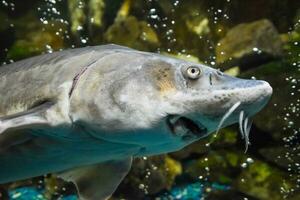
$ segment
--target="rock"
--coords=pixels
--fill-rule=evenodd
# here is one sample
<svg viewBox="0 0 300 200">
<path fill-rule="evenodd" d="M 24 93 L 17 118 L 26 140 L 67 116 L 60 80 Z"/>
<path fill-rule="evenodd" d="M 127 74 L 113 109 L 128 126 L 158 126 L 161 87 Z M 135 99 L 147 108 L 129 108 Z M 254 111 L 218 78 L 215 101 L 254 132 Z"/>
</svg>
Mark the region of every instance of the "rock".
<svg viewBox="0 0 300 200">
<path fill-rule="evenodd" d="M 300 157 L 299 158 L 300 152 L 300 150 L 296 148 L 294 149 L 291 147 L 278 146 L 276 147 L 268 147 L 260 149 L 259 152 L 263 158 L 265 158 L 267 162 L 273 163 L 279 167 L 286 171 L 297 173 L 299 169 Z"/>
<path fill-rule="evenodd" d="M 189 30 L 190 31 L 200 36 L 206 35 L 210 33 L 209 21 L 207 17 L 203 17 L 198 15 L 191 17 L 190 18 L 186 20 L 186 24 Z"/>
<path fill-rule="evenodd" d="M 7 192 L 6 188 L 4 188 L 0 186 L 0 199 L 5 200 L 9 200 L 8 192 Z"/>
<path fill-rule="evenodd" d="M 125 18 L 118 18 L 113 25 L 109 27 L 104 36 L 106 42 L 110 43 L 114 43 L 127 46 L 141 50 L 147 50 L 145 51 L 153 50 L 159 46 L 160 45 L 156 32 L 150 27 L 149 27 L 145 21 L 138 21 L 136 17 L 132 16 L 129 16 Z"/>
<path fill-rule="evenodd" d="M 9 191 L 10 193 L 10 199 L 25 200 L 29 199 L 36 200 L 47 200 L 48 198 L 47 199 L 44 195 L 43 197 L 42 191 L 37 188 L 33 187 L 21 187 L 23 188 L 18 188 Z"/>
<path fill-rule="evenodd" d="M 89 12 L 90 24 L 95 26 L 100 27 L 103 25 L 103 20 L 102 20 L 104 12 L 105 7 L 105 3 L 104 0 L 90 0 L 89 3 Z"/>
<path fill-rule="evenodd" d="M 10 45 L 11 46 L 15 39 L 14 36 L 14 31 L 12 27 L 12 22 L 10 18 L 5 13 L 0 11 L 0 63 L 6 59 L 7 49 Z"/>
<path fill-rule="evenodd" d="M 31 56 L 40 54 L 44 52 L 51 52 L 55 50 L 58 50 L 64 46 L 64 42 L 62 38 L 58 37 L 54 34 L 47 32 L 43 32 L 42 30 L 38 31 L 30 32 L 25 36 L 28 39 L 21 39 L 17 40 L 9 50 L 7 57 L 13 59 L 18 60 L 26 58 Z"/>
<path fill-rule="evenodd" d="M 238 130 L 228 127 L 229 128 L 224 128 L 220 130 L 218 134 L 212 137 L 211 141 L 211 145 L 213 149 L 217 149 L 227 147 L 234 145 L 236 145 L 238 137 L 240 136 L 240 132 L 239 134 Z"/>
<path fill-rule="evenodd" d="M 253 198 L 249 198 L 247 195 L 240 193 L 240 192 L 233 189 L 229 186 L 216 183 L 214 183 L 195 181 L 197 182 L 190 183 L 186 183 L 175 186 L 169 191 L 162 194 L 155 198 L 155 199 L 162 200 L 166 200 L 170 199 L 175 200 L 197 200 L 201 199 L 210 200 L 221 200 L 219 199 L 225 200 L 242 199 L 246 197 L 250 200 L 253 200 Z"/>
<path fill-rule="evenodd" d="M 10 23 L 11 23 L 8 17 L 5 13 L 1 12 L 0 13 L 0 32 L 4 31 L 10 27 Z"/>
<path fill-rule="evenodd" d="M 85 1 L 75 0 L 69 0 L 68 3 L 68 8 L 70 15 L 71 28 L 71 32 L 76 35 L 78 31 L 83 29 L 84 24 L 86 23 L 86 19 L 87 17 L 85 14 L 85 10 L 87 6 Z"/>
<path fill-rule="evenodd" d="M 59 179 L 58 179 L 54 176 L 48 176 L 50 177 L 45 177 L 44 181 L 45 189 L 44 195 L 47 199 L 51 199 L 56 194 L 59 187 L 60 185 L 61 187 L 60 183 Z"/>
<path fill-rule="evenodd" d="M 160 43 L 159 50 L 174 54 L 181 53 L 197 57 L 203 61 L 209 60 L 209 58 L 212 54 L 213 41 L 211 41 L 212 36 L 209 17 L 206 9 L 203 5 L 204 3 L 200 1 L 195 1 L 191 2 L 187 1 L 174 2 L 167 0 L 160 0 L 156 2 L 150 1 L 136 1 L 133 4 L 131 13 L 136 16 L 142 16 L 155 30 L 157 32 Z"/>
<path fill-rule="evenodd" d="M 273 88 L 273 94 L 271 100 L 262 112 L 258 113 L 254 118 L 254 124 L 258 129 L 262 131 L 262 134 L 268 134 L 276 141 L 282 142 L 283 137 L 288 137 L 294 134 L 293 129 L 300 123 L 300 119 L 298 114 L 297 101 L 300 97 L 300 93 L 296 91 L 298 90 L 297 85 L 299 77 L 299 73 L 297 67 L 294 66 L 295 60 L 299 50 L 294 50 L 290 49 L 288 54 L 291 54 L 291 57 L 287 56 L 282 60 L 271 62 L 241 74 L 241 77 L 245 78 L 249 78 L 254 76 L 258 79 L 264 80 L 268 81 Z M 297 140 L 297 137 L 292 140 Z M 265 141 L 270 143 L 271 141 Z"/>
<path fill-rule="evenodd" d="M 123 19 L 129 16 L 129 13 L 131 9 L 133 2 L 130 0 L 126 0 L 122 1 L 122 3 L 118 11 L 116 16 L 115 21 L 121 20 L 123 17 Z M 134 5 L 136 5 L 135 3 Z"/>
<path fill-rule="evenodd" d="M 167 15 L 172 15 L 172 12 L 174 12 L 174 5 L 171 1 L 167 0 L 161 0 L 157 2 L 159 5 L 160 9 L 162 9 L 163 13 L 165 13 Z"/>
<path fill-rule="evenodd" d="M 202 63 L 201 63 L 198 57 L 188 54 L 179 53 L 177 54 L 173 54 L 165 52 L 161 52 L 159 53 L 166 56 L 173 57 L 179 59 L 185 60 L 191 62 L 199 63 L 204 64 Z"/>
<path fill-rule="evenodd" d="M 221 130 L 220 130 L 216 138 L 212 135 L 211 135 L 206 138 L 201 139 L 187 146 L 183 149 L 179 151 L 171 153 L 170 154 L 172 157 L 178 160 L 188 159 L 189 157 L 197 155 L 199 156 L 203 156 L 203 155 L 208 153 L 211 149 L 215 150 L 222 149 L 227 147 L 236 145 L 237 139 L 239 133 L 236 131 L 230 128 L 226 128 Z"/>
<path fill-rule="evenodd" d="M 48 199 L 57 199 L 61 196 L 76 195 L 77 197 L 77 193 L 76 186 L 71 182 L 67 182 L 60 178 L 59 178 L 55 175 L 48 175 L 50 176 L 46 176 L 43 181 L 44 187 L 43 196 L 45 196 L 47 200 Z"/>
<path fill-rule="evenodd" d="M 239 176 L 235 181 L 234 185 L 237 190 L 250 196 L 263 200 L 268 200 L 271 198 L 274 200 L 279 200 L 283 199 L 282 191 L 289 191 L 295 183 L 293 183 L 289 180 L 288 175 L 281 171 L 259 160 L 255 160 L 254 164 L 249 165 Z"/>
<path fill-rule="evenodd" d="M 240 70 L 238 66 L 230 68 L 225 71 L 224 72 L 224 73 L 229 75 L 232 76 L 238 76 L 240 74 Z"/>
<path fill-rule="evenodd" d="M 33 13 L 30 12 L 20 20 L 16 21 L 15 26 L 16 33 L 15 37 L 15 41 L 8 51 L 7 58 L 15 60 L 23 59 L 31 56 L 43 53 L 50 52 L 64 48 L 64 38 L 63 36 L 64 32 L 67 28 L 65 24 L 60 23 L 56 21 L 49 21 L 48 24 L 43 24 L 37 19 Z"/>
<path fill-rule="evenodd" d="M 142 199 L 146 196 L 145 195 L 158 193 L 158 192 L 163 190 L 170 189 L 173 184 L 175 177 L 182 173 L 182 168 L 180 163 L 166 155 L 157 156 L 146 158 L 138 158 L 134 160 L 131 171 L 124 180 L 119 187 L 116 193 L 116 195 L 126 196 L 127 198 Z"/>
<path fill-rule="evenodd" d="M 195 180 L 204 179 L 206 182 L 206 177 L 211 182 L 217 182 L 223 184 L 231 184 L 234 179 L 241 168 L 241 165 L 247 160 L 246 156 L 239 152 L 224 150 L 220 150 L 218 151 L 211 151 L 207 154 L 195 160 L 189 161 L 184 168 L 184 172 L 188 175 Z"/>
<path fill-rule="evenodd" d="M 256 199 L 242 193 L 233 189 L 228 189 L 230 190 L 213 190 L 205 195 L 205 200 L 234 200 L 238 199 L 242 200 L 243 199 L 252 200 L 256 200 Z"/>
<path fill-rule="evenodd" d="M 298 8 L 294 17 L 294 21 L 293 19 L 294 24 L 300 24 L 300 8 Z M 299 28 L 299 25 L 298 26 Z"/>
<path fill-rule="evenodd" d="M 192 155 L 197 154 L 201 155 L 208 152 L 209 151 L 209 147 L 208 149 L 207 144 L 210 142 L 207 140 L 200 140 L 198 141 L 193 143 L 187 146 L 181 150 L 171 153 L 170 154 L 172 157 L 178 160 L 186 159 Z"/>
<path fill-rule="evenodd" d="M 105 21 L 104 17 L 106 4 L 104 0 L 90 0 L 86 1 L 74 0 L 67 1 L 70 21 L 70 26 L 71 24 L 70 30 L 72 34 L 76 40 L 78 46 L 86 45 L 86 43 L 90 43 L 97 42 L 97 43 L 102 42 L 103 26 L 105 25 Z"/>
<path fill-rule="evenodd" d="M 194 183 L 190 183 L 178 186 L 173 187 L 170 191 L 162 193 L 164 194 L 159 196 L 154 199 L 162 200 L 166 200 L 170 199 L 175 200 L 182 200 L 201 199 L 202 196 L 203 198 L 203 184 L 199 183 L 201 182 L 198 182 Z"/>
<path fill-rule="evenodd" d="M 273 140 L 278 141 L 282 144 L 283 138 L 287 144 L 296 145 L 298 139 L 294 130 L 300 122 L 298 100 L 300 98 L 299 87 L 299 67 L 297 67 L 298 57 L 300 53 L 300 34 L 296 31 L 292 31 L 288 34 L 284 34 L 281 36 L 284 42 L 284 50 L 283 58 L 280 60 L 274 61 L 260 66 L 254 69 L 249 70 L 240 74 L 241 78 L 246 78 L 255 77 L 259 79 L 268 81 L 273 88 L 273 94 L 271 100 L 263 111 L 257 114 L 254 119 L 254 124 L 263 134 L 272 136 Z M 269 142 L 271 141 L 265 140 Z"/>
<path fill-rule="evenodd" d="M 238 25 L 227 32 L 226 36 L 220 41 L 216 48 L 216 61 L 224 70 L 237 65 L 241 67 L 241 69 L 246 69 L 250 67 L 255 67 L 260 64 L 264 63 L 268 61 L 281 56 L 283 51 L 282 47 L 282 43 L 280 39 L 279 35 L 275 27 L 269 20 L 264 19 L 250 23 L 246 23 Z"/>
<path fill-rule="evenodd" d="M 168 27 L 166 32 L 163 32 L 161 41 L 166 47 L 170 48 L 173 52 L 175 51 L 191 55 L 198 57 L 202 61 L 209 61 L 213 51 L 212 47 L 215 39 L 214 28 L 216 27 L 212 27 L 212 22 L 210 19 L 203 1 L 195 1 L 191 2 L 187 1 L 182 1 L 177 3 L 180 5 L 173 4 L 170 10 L 169 8 L 168 4 L 164 4 L 160 3 L 163 11 L 168 10 L 170 11 L 166 12 L 167 17 L 170 17 Z"/>
<path fill-rule="evenodd" d="M 298 191 L 294 192 L 291 193 L 290 195 L 289 193 L 287 197 L 289 197 L 284 199 L 292 200 L 299 200 L 300 198 L 300 192 Z"/>
</svg>

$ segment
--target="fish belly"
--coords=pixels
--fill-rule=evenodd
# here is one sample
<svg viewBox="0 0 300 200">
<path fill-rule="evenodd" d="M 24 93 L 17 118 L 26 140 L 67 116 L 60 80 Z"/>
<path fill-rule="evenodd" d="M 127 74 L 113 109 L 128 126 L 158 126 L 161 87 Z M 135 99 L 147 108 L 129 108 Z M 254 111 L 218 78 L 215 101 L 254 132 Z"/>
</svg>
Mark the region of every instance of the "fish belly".
<svg viewBox="0 0 300 200">
<path fill-rule="evenodd" d="M 63 171 L 77 167 L 99 163 L 111 160 L 116 160 L 137 154 L 140 149 L 138 145 L 114 143 L 89 137 L 77 137 L 73 138 L 59 137 L 51 137 L 41 134 L 41 136 L 32 139 L 21 144 L 15 145 L 0 151 L 0 183 L 5 183 L 29 178 L 51 173 Z"/>
</svg>

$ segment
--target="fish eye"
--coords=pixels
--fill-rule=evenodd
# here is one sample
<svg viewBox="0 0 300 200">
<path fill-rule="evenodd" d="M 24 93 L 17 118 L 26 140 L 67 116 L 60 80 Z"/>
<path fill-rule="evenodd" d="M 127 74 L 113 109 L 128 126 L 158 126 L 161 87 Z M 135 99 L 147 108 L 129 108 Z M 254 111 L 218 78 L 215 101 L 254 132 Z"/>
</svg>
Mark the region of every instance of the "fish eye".
<svg viewBox="0 0 300 200">
<path fill-rule="evenodd" d="M 195 66 L 191 66 L 186 69 L 186 74 L 189 79 L 193 79 L 193 80 L 197 79 L 201 76 L 202 72 L 201 69 Z"/>
</svg>

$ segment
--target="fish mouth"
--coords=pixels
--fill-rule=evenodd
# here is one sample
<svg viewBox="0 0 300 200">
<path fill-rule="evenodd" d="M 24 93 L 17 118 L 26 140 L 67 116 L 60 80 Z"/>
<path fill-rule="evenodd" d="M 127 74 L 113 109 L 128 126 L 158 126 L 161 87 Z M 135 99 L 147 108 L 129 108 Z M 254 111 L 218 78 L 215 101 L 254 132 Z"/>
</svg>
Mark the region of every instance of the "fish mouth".
<svg viewBox="0 0 300 200">
<path fill-rule="evenodd" d="M 168 115 L 167 119 L 166 120 L 167 127 L 169 128 L 170 132 L 177 136 L 181 137 L 184 140 L 188 140 L 200 138 L 205 136 L 206 134 L 207 136 L 207 129 L 204 125 L 199 122 L 197 122 L 197 123 L 189 118 L 183 116 L 177 115 Z"/>
</svg>

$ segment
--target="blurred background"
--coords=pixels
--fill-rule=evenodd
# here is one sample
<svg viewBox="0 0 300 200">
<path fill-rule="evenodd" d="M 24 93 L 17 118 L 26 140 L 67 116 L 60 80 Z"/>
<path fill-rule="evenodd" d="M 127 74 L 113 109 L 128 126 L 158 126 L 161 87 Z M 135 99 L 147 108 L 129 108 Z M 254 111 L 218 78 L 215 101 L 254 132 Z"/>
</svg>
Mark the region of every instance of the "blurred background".
<svg viewBox="0 0 300 200">
<path fill-rule="evenodd" d="M 254 118 L 254 124 L 250 134 L 251 145 L 246 153 L 244 143 L 240 136 L 236 126 L 223 129 L 216 138 L 212 136 L 195 143 L 180 151 L 165 155 L 152 157 L 136 158 L 131 171 L 119 187 L 112 199 L 151 199 L 160 200 L 176 199 L 233 200 L 238 199 L 249 200 L 253 199 L 272 200 L 288 199 L 293 200 L 300 199 L 300 71 L 300 0 L 200 0 L 196 1 L 186 0 L 0 0 L 0 64 L 5 64 L 36 55 L 71 48 L 112 43 L 123 45 L 140 50 L 159 53 L 209 65 L 232 75 L 247 78 L 253 77 L 266 80 L 273 86 L 274 94 L 268 106 Z M 74 186 L 49 175 L 0 186 L 0 199 L 33 200 L 77 199 Z"/>
</svg>

